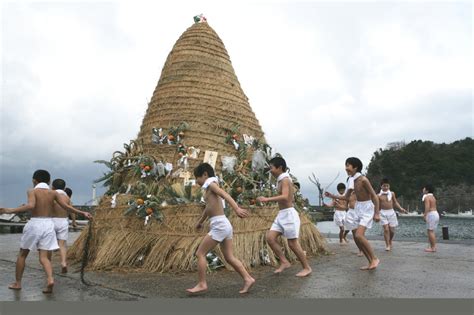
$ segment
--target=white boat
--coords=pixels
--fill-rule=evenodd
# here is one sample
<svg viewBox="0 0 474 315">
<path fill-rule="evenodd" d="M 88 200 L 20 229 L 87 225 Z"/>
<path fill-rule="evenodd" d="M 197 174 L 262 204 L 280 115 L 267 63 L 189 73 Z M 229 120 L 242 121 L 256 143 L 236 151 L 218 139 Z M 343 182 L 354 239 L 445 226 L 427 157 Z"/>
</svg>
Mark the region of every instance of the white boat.
<svg viewBox="0 0 474 315">
<path fill-rule="evenodd" d="M 17 223 L 21 221 L 21 219 L 15 214 L 1 214 L 0 217 L 0 221 L 7 222 L 12 222 Z"/>
<path fill-rule="evenodd" d="M 473 214 L 472 209 L 469 210 L 464 212 L 459 212 L 459 210 L 457 215 L 460 216 L 472 216 Z"/>
<path fill-rule="evenodd" d="M 474 218 L 473 213 L 471 208 L 470 210 L 463 212 L 458 211 L 458 213 L 449 213 L 443 212 L 443 215 L 446 217 L 464 218 Z"/>
</svg>

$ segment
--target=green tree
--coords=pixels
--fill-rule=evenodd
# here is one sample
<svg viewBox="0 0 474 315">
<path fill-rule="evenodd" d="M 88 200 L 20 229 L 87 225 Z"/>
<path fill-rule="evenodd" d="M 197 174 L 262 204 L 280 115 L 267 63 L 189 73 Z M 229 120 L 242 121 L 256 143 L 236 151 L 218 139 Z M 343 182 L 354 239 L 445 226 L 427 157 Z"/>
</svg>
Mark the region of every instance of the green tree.
<svg viewBox="0 0 474 315">
<path fill-rule="evenodd" d="M 453 200 L 445 200 L 446 204 L 461 204 L 458 199 L 472 200 L 464 195 L 469 193 L 474 185 L 474 163 L 472 162 L 474 154 L 474 140 L 470 137 L 447 144 L 443 143 L 439 144 L 429 141 L 415 140 L 405 145 L 399 146 L 390 146 L 384 149 L 377 150 L 373 155 L 367 169 L 367 174 L 377 190 L 382 178 L 389 178 L 391 185 L 398 195 L 407 200 L 419 199 L 422 186 L 428 183 L 433 184 L 437 193 Z M 455 191 L 460 193 L 445 195 L 442 191 Z"/>
</svg>

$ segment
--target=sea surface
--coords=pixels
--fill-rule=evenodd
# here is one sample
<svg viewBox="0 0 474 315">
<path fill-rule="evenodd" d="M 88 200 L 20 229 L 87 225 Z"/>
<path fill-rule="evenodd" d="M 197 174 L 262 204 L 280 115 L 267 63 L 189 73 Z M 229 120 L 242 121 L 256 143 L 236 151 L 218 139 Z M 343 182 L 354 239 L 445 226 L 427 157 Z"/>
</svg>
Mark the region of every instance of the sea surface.
<svg viewBox="0 0 474 315">
<path fill-rule="evenodd" d="M 467 217 L 441 217 L 436 232 L 437 238 L 442 239 L 442 227 L 448 227 L 449 237 L 450 240 L 474 240 L 474 216 Z M 395 239 L 417 239 L 426 238 L 426 224 L 422 217 L 398 217 L 399 226 L 396 229 L 396 234 Z M 322 221 L 316 223 L 316 226 L 321 233 L 327 236 L 337 234 L 339 233 L 339 228 L 335 225 L 333 221 Z M 383 237 L 383 229 L 380 223 L 374 222 L 372 228 L 366 231 L 367 236 Z M 0 225 L 0 234 L 7 233 L 22 233 L 22 227 L 12 227 Z"/>
<path fill-rule="evenodd" d="M 474 216 L 467 217 L 441 217 L 436 232 L 437 238 L 442 238 L 442 226 L 448 227 L 449 237 L 450 240 L 469 240 L 474 239 Z M 399 226 L 396 229 L 396 234 L 395 239 L 401 239 L 405 238 L 410 239 L 427 238 L 426 223 L 422 217 L 398 217 Z M 323 221 L 316 224 L 319 231 L 324 234 L 335 234 L 339 233 L 339 228 L 335 225 L 333 221 Z M 371 236 L 379 236 L 383 237 L 383 229 L 380 223 L 374 222 L 371 229 L 367 230 L 366 235 Z"/>
</svg>

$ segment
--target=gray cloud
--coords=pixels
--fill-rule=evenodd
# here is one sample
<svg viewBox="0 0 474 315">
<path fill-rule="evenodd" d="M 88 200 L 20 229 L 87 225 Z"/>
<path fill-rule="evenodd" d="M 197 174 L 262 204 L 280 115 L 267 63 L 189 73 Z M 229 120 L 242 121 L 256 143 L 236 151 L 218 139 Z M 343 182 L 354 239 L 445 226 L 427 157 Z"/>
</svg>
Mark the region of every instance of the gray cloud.
<svg viewBox="0 0 474 315">
<path fill-rule="evenodd" d="M 9 4 L 2 7 L 2 93 L 0 139 L 0 204 L 13 206 L 24 201 L 32 172 L 37 168 L 48 168 L 54 176 L 65 177 L 75 191 L 74 201 L 81 203 L 90 200 L 90 182 L 101 175 L 103 168 L 91 162 L 97 159 L 108 159 L 111 153 L 136 136 L 143 116 L 167 55 L 180 34 L 192 23 L 192 16 L 202 10 L 225 43 L 240 82 L 272 146 L 286 157 L 292 170 L 302 183 L 302 190 L 315 202 L 316 193 L 306 176 L 315 171 L 323 183 L 329 183 L 339 171 L 339 180 L 345 179 L 343 160 L 349 156 L 359 156 L 367 165 L 373 152 L 391 141 L 420 139 L 447 142 L 473 135 L 472 122 L 472 3 L 349 3 L 245 4 L 231 7 L 216 3 L 188 3 L 185 10 L 178 4 L 148 4 L 141 6 L 120 2 L 72 4 L 59 3 Z"/>
<path fill-rule="evenodd" d="M 26 190 L 32 187 L 31 177 L 34 171 L 38 169 L 45 169 L 49 171 L 53 179 L 58 178 L 64 179 L 69 187 L 73 190 L 73 201 L 78 204 L 82 204 L 92 199 L 92 181 L 100 177 L 100 175 L 107 170 L 104 166 L 90 162 L 80 162 L 69 159 L 62 159 L 57 157 L 55 153 L 44 148 L 32 145 L 20 150 L 14 152 L 16 159 L 8 163 L 2 162 L 0 178 L 0 205 L 13 207 L 26 202 Z M 105 192 L 103 187 L 97 185 L 97 192 L 102 195 Z"/>
</svg>

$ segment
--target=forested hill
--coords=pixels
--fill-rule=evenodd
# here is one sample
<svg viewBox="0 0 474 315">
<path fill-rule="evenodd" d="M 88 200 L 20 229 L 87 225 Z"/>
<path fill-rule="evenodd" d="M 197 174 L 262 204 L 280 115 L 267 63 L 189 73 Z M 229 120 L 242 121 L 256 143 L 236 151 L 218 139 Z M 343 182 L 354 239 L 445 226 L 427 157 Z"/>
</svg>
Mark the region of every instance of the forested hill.
<svg viewBox="0 0 474 315">
<path fill-rule="evenodd" d="M 427 183 L 434 184 L 436 193 L 448 196 L 471 194 L 474 186 L 474 141 L 471 137 L 448 144 L 443 143 L 439 144 L 428 141 L 415 140 L 407 144 L 402 142 L 389 144 L 386 149 L 380 149 L 374 153 L 367 168 L 367 175 L 378 192 L 380 180 L 385 177 L 389 178 L 393 190 L 407 199 L 419 198 L 422 186 Z"/>
</svg>

